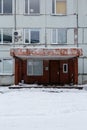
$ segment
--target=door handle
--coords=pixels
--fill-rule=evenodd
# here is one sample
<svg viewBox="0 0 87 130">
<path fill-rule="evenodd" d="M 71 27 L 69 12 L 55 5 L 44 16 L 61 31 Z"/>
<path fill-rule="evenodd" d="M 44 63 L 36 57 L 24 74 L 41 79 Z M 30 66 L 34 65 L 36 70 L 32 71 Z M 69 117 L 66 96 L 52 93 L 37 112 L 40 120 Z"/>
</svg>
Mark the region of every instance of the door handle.
<svg viewBox="0 0 87 130">
<path fill-rule="evenodd" d="M 59 75 L 59 72 L 56 73 Z"/>
</svg>

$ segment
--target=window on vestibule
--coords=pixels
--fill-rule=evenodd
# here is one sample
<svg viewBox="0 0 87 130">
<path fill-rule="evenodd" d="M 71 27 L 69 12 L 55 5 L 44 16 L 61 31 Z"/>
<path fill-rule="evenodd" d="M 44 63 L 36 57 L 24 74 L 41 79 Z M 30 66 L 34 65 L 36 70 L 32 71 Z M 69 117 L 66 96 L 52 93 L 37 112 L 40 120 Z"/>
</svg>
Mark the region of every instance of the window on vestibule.
<svg viewBox="0 0 87 130">
<path fill-rule="evenodd" d="M 30 58 L 27 62 L 27 75 L 32 76 L 39 76 L 43 75 L 43 61 L 41 60 L 35 60 L 31 59 L 30 61 Z"/>
</svg>

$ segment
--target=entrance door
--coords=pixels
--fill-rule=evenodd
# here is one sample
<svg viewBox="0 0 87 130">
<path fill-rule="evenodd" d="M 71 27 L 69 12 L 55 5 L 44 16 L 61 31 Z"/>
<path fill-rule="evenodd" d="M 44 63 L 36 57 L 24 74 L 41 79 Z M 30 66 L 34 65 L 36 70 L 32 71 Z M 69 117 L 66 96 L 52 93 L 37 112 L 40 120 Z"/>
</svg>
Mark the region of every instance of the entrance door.
<svg viewBox="0 0 87 130">
<path fill-rule="evenodd" d="M 69 84 L 69 65 L 68 60 L 61 60 L 60 63 L 60 83 L 61 85 L 68 84 Z"/>
<path fill-rule="evenodd" d="M 59 80 L 60 82 L 59 77 L 59 62 L 57 60 L 54 60 L 50 61 L 50 62 L 49 66 L 50 64 L 50 68 L 49 79 L 50 83 L 55 84 L 59 84 Z"/>
</svg>

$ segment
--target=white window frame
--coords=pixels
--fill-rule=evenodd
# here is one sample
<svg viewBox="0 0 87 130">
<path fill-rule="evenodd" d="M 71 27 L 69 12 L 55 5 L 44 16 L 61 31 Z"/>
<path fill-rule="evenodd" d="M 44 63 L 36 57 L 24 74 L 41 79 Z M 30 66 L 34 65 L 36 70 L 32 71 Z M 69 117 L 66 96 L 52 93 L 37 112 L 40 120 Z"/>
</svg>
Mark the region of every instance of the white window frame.
<svg viewBox="0 0 87 130">
<path fill-rule="evenodd" d="M 62 44 L 60 45 L 64 44 L 67 44 L 67 29 L 65 28 L 61 28 L 57 29 L 59 28 L 55 29 L 51 29 L 51 44 Z M 64 42 L 59 42 L 59 34 L 58 36 L 59 32 L 59 29 L 63 29 L 62 30 L 64 29 L 66 32 L 66 41 Z M 56 34 L 54 35 L 56 35 L 56 39 L 54 40 L 57 42 L 53 42 L 53 30 L 55 30 Z"/>
<path fill-rule="evenodd" d="M 26 13 L 25 6 L 25 0 L 24 1 L 24 11 L 26 15 L 40 15 L 40 11 L 39 13 L 31 13 L 30 10 L 30 6 L 29 3 L 30 5 L 30 0 L 28 0 L 28 13 Z M 39 10 L 40 8 L 40 0 L 39 1 Z"/>
<path fill-rule="evenodd" d="M 31 28 L 33 29 L 24 29 L 24 43 L 27 44 L 32 44 L 30 45 L 36 44 L 40 44 L 40 29 L 35 29 Z M 38 31 L 39 33 L 39 42 L 35 43 L 31 43 L 30 40 L 31 42 L 31 31 Z M 29 42 L 27 42 L 29 43 L 25 42 L 26 36 L 25 37 L 26 31 L 27 30 L 28 30 L 28 34 Z"/>
<path fill-rule="evenodd" d="M 68 73 L 68 64 L 65 64 L 64 62 L 63 67 L 63 73 Z M 65 69 L 66 66 L 66 71 Z"/>
<path fill-rule="evenodd" d="M 6 28 L 2 29 L 0 29 L 1 33 L 1 40 L 0 44 L 8 44 L 12 44 L 13 42 L 13 29 L 11 28 Z M 4 30 L 5 29 L 11 30 L 10 29 L 12 30 L 12 42 L 9 42 L 5 43 L 7 42 L 4 43 L 3 38 L 3 34 Z"/>
<path fill-rule="evenodd" d="M 27 75 L 30 76 L 42 76 L 43 74 L 43 61 L 42 60 L 34 59 L 36 60 L 30 59 L 28 59 L 27 62 Z M 39 63 L 39 60 L 42 64 L 41 68 L 42 66 L 41 70 L 42 69 L 41 73 L 37 74 L 34 73 L 34 69 L 35 65 L 34 67 L 35 60 L 37 62 L 38 61 Z M 31 73 L 28 72 L 28 69 L 29 65 L 28 65 L 30 61 L 31 65 Z"/>
<path fill-rule="evenodd" d="M 12 0 L 12 12 L 11 13 L 4 13 L 3 10 L 3 0 L 1 0 L 2 5 L 1 6 L 1 13 L 0 14 L 3 14 L 8 15 L 9 14 L 9 15 L 13 14 L 13 6 L 14 0 Z"/>
<path fill-rule="evenodd" d="M 67 0 L 58 0 L 60 1 L 66 1 L 66 13 L 64 14 L 60 13 L 62 14 L 58 13 L 56 13 L 56 2 L 57 0 L 54 0 L 54 14 L 52 9 L 52 14 L 55 15 L 66 15 L 67 13 Z M 53 6 L 53 5 L 52 4 L 52 6 Z M 52 8 L 53 10 L 53 7 Z"/>
<path fill-rule="evenodd" d="M 14 72 L 14 67 L 13 69 L 14 63 L 13 59 L 7 58 L 2 59 L 4 58 L 0 59 L 1 61 L 0 67 L 1 67 L 0 71 L 0 75 L 12 75 Z M 10 67 L 11 67 L 11 71 L 9 72 L 4 72 L 4 60 L 11 60 L 12 63 Z"/>
</svg>

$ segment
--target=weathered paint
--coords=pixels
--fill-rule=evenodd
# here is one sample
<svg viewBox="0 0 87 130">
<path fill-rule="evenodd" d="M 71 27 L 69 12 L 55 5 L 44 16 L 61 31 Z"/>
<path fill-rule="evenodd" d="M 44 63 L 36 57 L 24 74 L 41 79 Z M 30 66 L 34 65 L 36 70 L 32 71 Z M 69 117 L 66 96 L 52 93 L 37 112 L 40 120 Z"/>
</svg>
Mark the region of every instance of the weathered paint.
<svg viewBox="0 0 87 130">
<path fill-rule="evenodd" d="M 10 50 L 10 55 L 13 56 L 19 56 L 17 57 L 22 56 L 51 56 L 49 57 L 54 56 L 70 56 L 77 57 L 82 55 L 82 49 L 78 48 L 64 48 L 50 49 L 46 49 L 38 48 L 40 49 L 36 48 L 31 48 L 33 49 L 25 48 L 26 49 L 20 48 L 14 48 Z"/>
<path fill-rule="evenodd" d="M 78 58 L 74 58 L 67 60 L 43 60 L 43 75 L 41 76 L 31 76 L 27 75 L 27 59 L 25 60 L 23 60 L 19 58 L 15 57 L 15 84 L 17 84 L 23 80 L 24 82 L 25 83 L 30 84 L 34 83 L 43 84 L 59 84 L 57 85 L 62 84 L 62 85 L 67 84 L 72 84 L 70 83 L 77 84 L 78 82 Z M 68 73 L 63 73 L 63 64 L 68 64 Z M 46 69 L 47 68 L 49 69 Z"/>
</svg>

